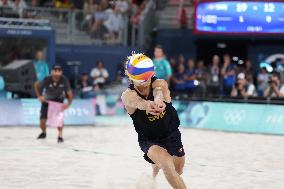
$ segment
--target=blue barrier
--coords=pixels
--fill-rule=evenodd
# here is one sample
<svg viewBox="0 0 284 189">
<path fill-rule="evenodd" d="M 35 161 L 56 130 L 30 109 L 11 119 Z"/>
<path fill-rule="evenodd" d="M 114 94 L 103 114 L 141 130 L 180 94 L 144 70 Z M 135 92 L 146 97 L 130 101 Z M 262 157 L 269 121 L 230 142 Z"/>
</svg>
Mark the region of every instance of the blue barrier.
<svg viewBox="0 0 284 189">
<path fill-rule="evenodd" d="M 0 125 L 39 125 L 40 102 L 35 99 L 23 99 L 19 100 L 0 100 Z M 64 121 L 66 125 L 91 125 L 95 123 L 95 113 L 94 109 L 95 105 L 94 105 L 92 100 L 74 100 L 70 108 L 65 111 Z"/>
<path fill-rule="evenodd" d="M 20 100 L 0 100 L 0 125 L 20 125 L 22 121 L 22 113 L 21 104 Z"/>
<path fill-rule="evenodd" d="M 178 112 L 182 127 L 219 130 L 226 131 L 240 132 L 255 133 L 274 134 L 284 135 L 284 106 L 280 105 L 256 104 L 231 103 L 217 102 L 199 102 L 173 101 L 174 106 Z M 124 110 L 124 108 L 119 95 L 114 95 L 102 96 L 98 95 L 97 99 L 91 100 L 74 100 L 73 104 L 65 113 L 65 124 L 70 125 L 87 125 L 94 124 L 95 118 L 95 114 L 101 114 L 104 118 L 100 120 L 100 124 L 110 124 L 109 123 L 104 123 L 105 117 L 116 116 L 111 119 L 118 117 L 120 119 L 127 116 Z M 39 117 L 40 103 L 34 99 L 24 99 L 20 100 L 0 100 L 0 125 L 39 125 Z"/>
<path fill-rule="evenodd" d="M 235 103 L 215 102 L 173 101 L 173 105 L 178 112 L 182 127 L 200 128 L 239 132 L 257 133 L 276 134 L 284 134 L 284 106 L 280 105 L 264 104 L 253 104 Z M 126 115 L 120 99 L 120 95 L 109 94 L 107 95 L 98 95 L 96 101 L 96 109 L 99 110 L 99 115 L 110 116 L 119 116 Z"/>
<path fill-rule="evenodd" d="M 182 126 L 194 128 L 214 129 L 218 130 L 240 132 L 256 133 L 275 134 L 284 134 L 284 106 L 278 105 L 256 104 L 231 103 L 209 102 L 181 102 L 175 101 L 174 105 L 176 108 L 180 118 Z"/>
<path fill-rule="evenodd" d="M 173 101 L 173 104 L 177 111 L 181 122 L 181 126 L 184 127 L 211 129 L 227 131 L 255 133 L 276 134 L 284 134 L 284 106 L 280 105 L 256 104 L 232 103 L 216 102 Z M 119 116 L 126 115 L 120 99 L 120 95 L 114 95 L 110 94 L 105 96 L 97 96 L 96 103 L 96 109 L 100 111 L 100 115 L 109 116 Z"/>
</svg>

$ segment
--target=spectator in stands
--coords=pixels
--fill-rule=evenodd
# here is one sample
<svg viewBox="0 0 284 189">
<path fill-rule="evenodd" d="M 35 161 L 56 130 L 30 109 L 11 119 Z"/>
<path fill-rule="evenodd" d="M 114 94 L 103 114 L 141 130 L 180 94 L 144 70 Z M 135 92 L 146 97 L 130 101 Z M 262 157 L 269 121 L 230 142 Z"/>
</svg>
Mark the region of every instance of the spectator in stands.
<svg viewBox="0 0 284 189">
<path fill-rule="evenodd" d="M 112 8 L 114 9 L 108 9 L 107 12 L 108 15 L 106 20 L 104 21 L 104 25 L 107 30 L 107 38 L 114 40 L 118 38 L 119 37 L 119 33 L 123 28 L 124 26 L 123 17 L 119 10 L 118 11 L 117 7 Z"/>
<path fill-rule="evenodd" d="M 178 57 L 178 61 L 177 63 L 176 58 L 173 58 L 175 57 L 170 58 L 170 65 L 172 69 L 173 74 L 177 73 L 178 72 L 178 68 L 179 64 L 183 64 L 186 70 L 186 68 L 185 59 L 183 55 L 181 53 Z"/>
<path fill-rule="evenodd" d="M 182 29 L 186 29 L 188 24 L 188 21 L 187 14 L 186 10 L 184 6 L 184 5 L 183 1 L 181 5 L 180 4 L 179 16 L 179 20 L 180 28 Z"/>
<path fill-rule="evenodd" d="M 166 80 L 169 84 L 169 81 L 171 77 L 172 73 L 172 69 L 169 62 L 168 61 L 165 56 L 164 53 L 163 49 L 161 45 L 157 45 L 154 50 L 154 58 L 153 62 L 155 67 L 155 70 L 157 78 Z"/>
<path fill-rule="evenodd" d="M 208 96 L 211 97 L 213 96 L 216 97 L 220 95 L 220 83 L 221 85 L 220 78 L 220 72 L 221 74 L 220 65 L 220 59 L 218 55 L 214 55 L 212 58 L 212 62 L 210 66 L 208 72 L 209 70 L 208 83 Z"/>
<path fill-rule="evenodd" d="M 34 65 L 37 77 L 37 80 L 42 81 L 45 77 L 49 75 L 49 70 L 47 62 L 44 59 L 44 55 L 42 51 L 38 51 L 36 54 L 35 58 Z"/>
<path fill-rule="evenodd" d="M 185 66 L 186 63 L 185 58 L 181 53 L 178 57 L 178 64 L 184 64 Z"/>
<path fill-rule="evenodd" d="M 37 10 L 27 9 L 29 10 L 24 10 L 24 14 L 23 17 L 26 18 L 31 19 L 35 19 L 38 15 L 39 14 Z M 38 5 L 38 1 L 36 0 L 31 0 L 30 4 L 29 2 L 27 2 L 29 7 L 37 7 Z"/>
<path fill-rule="evenodd" d="M 15 0 L 13 4 L 12 9 L 16 11 L 17 12 L 18 12 L 20 18 L 23 18 L 24 16 L 24 9 L 27 8 L 27 5 L 25 1 L 23 0 Z"/>
<path fill-rule="evenodd" d="M 206 86 L 208 78 L 207 70 L 204 64 L 204 61 L 202 60 L 198 60 L 197 63 L 197 67 L 195 71 L 196 75 L 196 78 L 199 84 L 197 92 L 199 97 L 200 96 L 205 97 L 206 93 Z"/>
<path fill-rule="evenodd" d="M 176 58 L 172 57 L 170 59 L 170 65 L 172 69 L 173 73 L 177 73 L 178 69 L 178 64 L 176 60 Z"/>
<path fill-rule="evenodd" d="M 72 4 L 70 0 L 56 0 L 54 1 L 55 5 L 55 8 L 71 8 L 72 6 Z"/>
<path fill-rule="evenodd" d="M 96 67 L 91 71 L 90 75 L 93 79 L 93 84 L 96 89 L 97 86 L 101 89 L 105 86 L 109 77 L 109 73 L 108 72 L 104 67 L 104 66 L 103 62 L 99 60 L 99 61 L 96 62 Z"/>
<path fill-rule="evenodd" d="M 83 73 L 81 76 L 81 78 L 77 86 L 77 90 L 78 89 L 82 91 L 89 91 L 90 87 L 92 88 L 92 84 L 89 79 L 88 73 Z"/>
<path fill-rule="evenodd" d="M 172 73 L 173 71 L 172 75 L 176 75 L 174 74 L 178 73 L 178 64 L 175 57 L 172 57 L 168 60 L 170 60 L 170 65 L 172 69 Z M 172 77 L 170 80 L 170 85 L 169 83 L 170 90 L 174 90 L 174 82 Z"/>
<path fill-rule="evenodd" d="M 245 62 L 244 72 L 249 81 L 249 82 L 254 83 L 255 77 L 253 67 L 251 60 L 247 59 Z"/>
<path fill-rule="evenodd" d="M 126 15 L 129 10 L 129 5 L 128 0 L 117 0 L 115 3 L 115 9 L 120 13 L 124 15 Z"/>
<path fill-rule="evenodd" d="M 278 72 L 273 72 L 271 77 L 268 82 L 268 86 L 265 90 L 264 93 L 264 97 L 284 97 L 284 86 L 281 84 L 280 75 Z"/>
<path fill-rule="evenodd" d="M 123 63 L 119 64 L 118 64 L 116 68 L 116 82 L 120 84 L 128 84 L 128 79 L 125 74 L 125 64 Z"/>
<path fill-rule="evenodd" d="M 131 18 L 131 23 L 134 25 L 138 25 L 140 22 L 140 18 L 142 14 L 146 7 L 148 1 L 147 0 L 143 0 L 141 4 L 139 4 L 137 10 L 136 10 Z"/>
<path fill-rule="evenodd" d="M 237 79 L 237 81 L 233 87 L 231 92 L 231 96 L 234 97 L 249 97 L 256 96 L 257 94 L 255 86 L 254 87 L 253 83 L 248 82 L 247 78 L 246 77 L 245 73 L 239 73 Z"/>
<path fill-rule="evenodd" d="M 195 61 L 193 59 L 189 59 L 188 62 L 186 72 L 186 83 L 187 83 L 186 87 L 190 96 L 195 95 L 195 91 L 197 84 L 196 76 L 195 65 Z"/>
<path fill-rule="evenodd" d="M 96 38 L 103 39 L 106 32 L 106 28 L 105 28 L 103 23 L 108 19 L 108 15 L 106 11 L 108 7 L 108 2 L 106 5 L 105 1 L 102 0 L 98 6 L 96 7 L 95 16 L 95 21 L 92 27 L 91 32 L 91 36 L 92 38 Z"/>
<path fill-rule="evenodd" d="M 253 69 L 251 60 L 247 59 L 245 62 L 244 72 L 246 75 L 251 74 L 253 74 Z"/>
<path fill-rule="evenodd" d="M 96 11 L 96 6 L 94 0 L 85 0 L 84 5 L 83 11 L 84 19 L 81 26 L 84 31 L 86 29 L 88 31 L 91 29 L 92 23 L 94 19 L 95 9 Z"/>
<path fill-rule="evenodd" d="M 224 54 L 223 58 L 224 62 L 221 72 L 221 74 L 223 78 L 223 95 L 228 96 L 230 96 L 232 89 L 233 85 L 235 84 L 236 78 L 236 65 L 235 65 L 231 62 L 231 58 L 229 54 Z"/>
<path fill-rule="evenodd" d="M 257 84 L 258 94 L 259 96 L 263 96 L 264 95 L 264 91 L 267 87 L 269 79 L 269 76 L 265 67 L 261 67 L 263 68 L 260 68 L 260 72 L 257 77 Z"/>
<path fill-rule="evenodd" d="M 12 7 L 13 3 L 9 0 L 1 0 L 0 3 L 0 7 L 4 7 L 4 6 L 8 7 Z"/>
<path fill-rule="evenodd" d="M 175 91 L 184 92 L 186 91 L 187 85 L 186 74 L 185 65 L 183 64 L 179 64 L 178 66 L 178 70 L 175 74 L 174 72 L 172 80 L 173 82 L 173 87 Z"/>
<path fill-rule="evenodd" d="M 99 0 L 99 3 L 104 11 L 105 10 L 108 8 L 109 8 L 109 0 Z"/>
<path fill-rule="evenodd" d="M 114 40 L 118 39 L 120 35 L 120 33 L 125 26 L 124 17 L 127 13 L 129 8 L 128 1 L 126 0 L 117 0 L 119 1 L 115 1 L 113 8 L 111 8 L 106 11 L 108 15 L 108 17 L 106 21 L 105 20 L 104 25 L 106 28 L 108 33 L 106 35 L 108 39 Z"/>
<path fill-rule="evenodd" d="M 83 73 L 81 76 L 81 78 L 78 84 L 77 85 L 77 89 L 80 93 L 80 97 L 83 98 L 85 97 L 85 95 L 89 94 L 87 93 L 93 90 L 93 86 L 89 79 L 88 73 Z"/>
</svg>

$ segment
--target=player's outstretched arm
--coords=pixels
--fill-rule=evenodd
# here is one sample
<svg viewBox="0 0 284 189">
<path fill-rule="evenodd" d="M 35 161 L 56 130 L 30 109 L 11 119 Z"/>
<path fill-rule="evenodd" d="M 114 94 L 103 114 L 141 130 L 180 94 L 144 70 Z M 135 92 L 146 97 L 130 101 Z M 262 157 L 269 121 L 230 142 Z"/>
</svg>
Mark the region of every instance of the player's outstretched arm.
<svg viewBox="0 0 284 189">
<path fill-rule="evenodd" d="M 153 92 L 155 101 L 160 101 L 169 103 L 171 102 L 171 98 L 170 93 L 167 82 L 166 81 L 161 79 L 157 79 L 157 80 L 153 82 L 152 86 L 154 90 Z"/>
<path fill-rule="evenodd" d="M 122 93 L 122 94 L 121 98 L 124 105 L 127 111 L 130 115 L 134 113 L 136 109 L 145 110 L 147 114 L 149 113 L 153 115 L 155 115 L 157 114 L 155 110 L 154 102 L 145 100 L 138 96 L 136 92 L 129 89 Z"/>
</svg>

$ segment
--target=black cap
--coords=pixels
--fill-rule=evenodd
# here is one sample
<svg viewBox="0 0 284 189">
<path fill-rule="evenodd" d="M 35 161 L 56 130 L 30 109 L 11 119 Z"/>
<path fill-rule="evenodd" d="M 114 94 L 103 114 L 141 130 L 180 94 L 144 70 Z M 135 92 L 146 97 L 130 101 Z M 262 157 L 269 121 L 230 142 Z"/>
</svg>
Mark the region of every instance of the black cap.
<svg viewBox="0 0 284 189">
<path fill-rule="evenodd" d="M 54 70 L 59 69 L 57 70 L 62 70 L 62 69 L 61 65 L 55 64 L 54 64 L 52 68 Z"/>
</svg>

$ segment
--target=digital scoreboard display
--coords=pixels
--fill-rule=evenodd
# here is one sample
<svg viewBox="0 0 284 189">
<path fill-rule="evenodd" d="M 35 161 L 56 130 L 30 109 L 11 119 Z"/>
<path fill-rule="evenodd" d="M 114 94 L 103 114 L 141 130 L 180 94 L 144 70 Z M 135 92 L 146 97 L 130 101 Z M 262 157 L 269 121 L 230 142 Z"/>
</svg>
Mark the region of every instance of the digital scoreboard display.
<svg viewBox="0 0 284 189">
<path fill-rule="evenodd" d="M 280 2 L 265 1 L 214 1 L 198 2 L 195 8 L 195 31 L 201 33 L 249 33 L 284 34 L 284 1 Z"/>
</svg>

